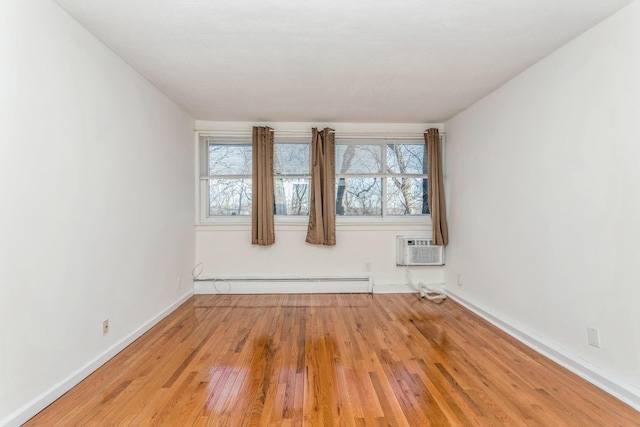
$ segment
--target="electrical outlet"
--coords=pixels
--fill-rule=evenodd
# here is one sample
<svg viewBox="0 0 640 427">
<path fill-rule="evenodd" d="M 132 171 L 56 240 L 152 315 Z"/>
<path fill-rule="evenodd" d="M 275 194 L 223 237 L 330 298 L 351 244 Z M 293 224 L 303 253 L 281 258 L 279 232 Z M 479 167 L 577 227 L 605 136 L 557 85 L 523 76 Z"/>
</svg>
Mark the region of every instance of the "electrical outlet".
<svg viewBox="0 0 640 427">
<path fill-rule="evenodd" d="M 598 328 L 591 327 L 587 327 L 587 332 L 588 344 L 597 348 L 601 347 L 600 337 L 600 333 Z"/>
<path fill-rule="evenodd" d="M 458 286 L 462 286 L 463 284 L 462 274 L 459 273 L 457 277 L 457 284 Z"/>
<path fill-rule="evenodd" d="M 364 267 L 364 271 L 367 272 L 371 272 L 372 267 L 371 262 L 365 262 Z"/>
<path fill-rule="evenodd" d="M 181 279 L 179 276 L 176 280 L 178 290 L 180 288 L 181 284 Z"/>
<path fill-rule="evenodd" d="M 109 321 L 108 319 L 104 319 L 102 323 L 102 332 L 103 336 L 107 334 L 108 334 L 109 330 Z"/>
</svg>

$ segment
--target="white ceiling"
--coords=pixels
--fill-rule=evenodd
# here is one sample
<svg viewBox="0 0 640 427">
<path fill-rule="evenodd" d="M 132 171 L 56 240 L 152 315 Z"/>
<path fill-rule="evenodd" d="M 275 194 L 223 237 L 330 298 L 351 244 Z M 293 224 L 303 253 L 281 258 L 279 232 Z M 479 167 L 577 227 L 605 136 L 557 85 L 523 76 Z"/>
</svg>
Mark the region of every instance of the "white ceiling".
<svg viewBox="0 0 640 427">
<path fill-rule="evenodd" d="M 54 0 L 84 26 L 196 119 L 230 121 L 429 123 L 442 122 L 469 106 L 560 46 L 632 1 L 626 0 L 225 0 Z"/>
</svg>

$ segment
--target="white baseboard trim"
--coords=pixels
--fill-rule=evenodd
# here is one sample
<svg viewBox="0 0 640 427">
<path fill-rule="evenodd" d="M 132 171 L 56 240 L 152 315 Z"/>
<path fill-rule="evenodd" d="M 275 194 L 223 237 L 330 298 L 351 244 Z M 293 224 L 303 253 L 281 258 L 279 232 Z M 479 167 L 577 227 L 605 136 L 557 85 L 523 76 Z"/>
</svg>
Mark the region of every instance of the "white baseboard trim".
<svg viewBox="0 0 640 427">
<path fill-rule="evenodd" d="M 328 277 L 308 278 L 228 278 L 194 281 L 194 294 L 295 294 L 318 293 L 371 293 L 373 284 L 370 277 L 338 277 L 332 278 Z"/>
<path fill-rule="evenodd" d="M 403 284 L 374 284 L 373 289 L 373 293 L 385 294 L 386 293 L 413 293 L 420 294 L 420 288 L 425 287 L 428 289 L 436 290 L 441 292 L 445 292 L 446 287 L 444 283 L 430 283 L 426 284 L 421 282 L 417 285 Z"/>
<path fill-rule="evenodd" d="M 374 284 L 373 289 L 373 293 L 381 294 L 400 293 L 418 293 L 418 291 L 407 284 Z"/>
<path fill-rule="evenodd" d="M 450 298 L 505 332 L 527 346 L 557 363 L 625 403 L 640 411 L 640 389 L 624 383 L 610 374 L 565 351 L 537 336 L 503 320 L 451 291 L 447 290 L 447 294 Z"/>
<path fill-rule="evenodd" d="M 9 427 L 17 427 L 27 421 L 83 380 L 154 326 L 172 312 L 193 295 L 193 291 L 189 291 L 168 307 L 145 323 L 131 334 L 109 348 L 99 356 L 92 360 L 68 377 L 25 404 L 15 411 L 0 421 L 0 426 Z"/>
</svg>

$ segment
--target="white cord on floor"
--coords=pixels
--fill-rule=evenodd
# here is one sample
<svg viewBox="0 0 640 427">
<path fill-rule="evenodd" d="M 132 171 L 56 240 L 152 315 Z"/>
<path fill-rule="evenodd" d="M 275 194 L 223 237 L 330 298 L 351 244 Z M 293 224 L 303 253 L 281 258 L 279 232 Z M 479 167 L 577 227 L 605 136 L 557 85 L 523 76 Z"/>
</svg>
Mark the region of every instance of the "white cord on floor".
<svg viewBox="0 0 640 427">
<path fill-rule="evenodd" d="M 416 286 L 413 284 L 410 275 L 410 271 L 408 267 L 406 267 L 406 273 L 408 284 L 410 287 L 420 294 L 421 298 L 425 298 L 431 301 L 436 302 L 441 302 L 448 297 L 447 296 L 444 290 L 444 283 L 442 289 L 436 290 L 421 282 Z"/>
</svg>

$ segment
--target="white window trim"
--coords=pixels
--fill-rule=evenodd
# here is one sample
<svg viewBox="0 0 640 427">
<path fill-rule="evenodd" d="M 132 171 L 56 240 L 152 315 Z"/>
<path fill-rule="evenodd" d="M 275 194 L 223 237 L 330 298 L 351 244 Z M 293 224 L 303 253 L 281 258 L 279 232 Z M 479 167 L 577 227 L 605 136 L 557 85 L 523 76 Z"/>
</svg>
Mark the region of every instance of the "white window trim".
<svg viewBox="0 0 640 427">
<path fill-rule="evenodd" d="M 361 221 L 357 222 L 349 221 L 336 221 L 336 231 L 339 233 L 343 231 L 401 231 L 413 232 L 416 230 L 422 230 L 426 233 L 430 233 L 432 229 L 432 222 L 429 216 L 420 217 L 421 221 L 404 221 L 394 222 L 388 221 L 384 222 L 378 221 Z M 197 231 L 251 231 L 251 222 L 249 218 L 249 221 L 238 221 L 203 223 L 195 225 Z M 305 232 L 308 227 L 308 218 L 307 220 L 294 222 L 286 221 L 275 221 L 275 228 L 276 232 L 283 231 Z"/>
</svg>

